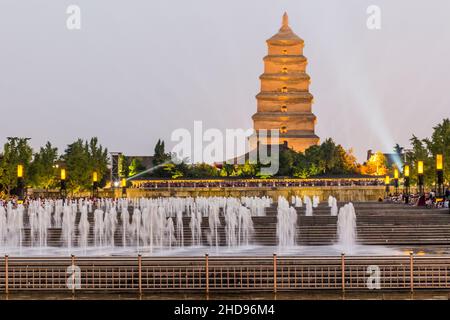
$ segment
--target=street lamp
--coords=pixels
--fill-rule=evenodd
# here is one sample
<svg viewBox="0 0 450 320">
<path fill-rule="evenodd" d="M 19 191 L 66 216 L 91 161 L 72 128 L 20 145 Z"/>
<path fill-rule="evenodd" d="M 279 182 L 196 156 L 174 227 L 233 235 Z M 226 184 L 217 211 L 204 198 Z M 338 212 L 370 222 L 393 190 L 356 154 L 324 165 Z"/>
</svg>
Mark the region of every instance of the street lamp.
<svg viewBox="0 0 450 320">
<path fill-rule="evenodd" d="M 24 168 L 22 164 L 18 164 L 17 167 L 17 180 L 18 198 L 18 202 L 19 204 L 23 203 L 24 199 L 24 176 L 23 178 L 24 172 Z"/>
<path fill-rule="evenodd" d="M 404 168 L 404 178 L 405 196 L 405 204 L 407 204 L 409 203 L 410 189 L 410 167 L 409 165 L 405 165 Z"/>
<path fill-rule="evenodd" d="M 419 194 L 422 195 L 424 194 L 424 165 L 423 161 L 418 161 L 417 170 L 418 176 L 418 180 Z"/>
<path fill-rule="evenodd" d="M 386 175 L 385 178 L 386 195 L 386 198 L 389 194 L 390 190 L 390 179 L 389 175 Z"/>
<path fill-rule="evenodd" d="M 126 197 L 127 192 L 126 191 L 127 187 L 126 189 L 127 185 L 127 180 L 126 178 L 122 178 L 121 181 L 122 193 L 122 197 Z"/>
<path fill-rule="evenodd" d="M 399 181 L 399 171 L 396 167 L 394 170 L 394 179 L 395 193 L 396 197 L 398 195 Z"/>
<path fill-rule="evenodd" d="M 62 168 L 60 172 L 60 193 L 62 198 L 65 198 L 66 196 L 66 169 Z"/>
<path fill-rule="evenodd" d="M 92 175 L 93 191 L 93 197 L 96 197 L 97 196 L 98 182 L 98 174 L 95 170 Z"/>
<path fill-rule="evenodd" d="M 436 160 L 437 180 L 437 196 L 439 197 L 443 197 L 444 195 L 444 183 L 443 164 L 443 155 L 441 154 L 437 154 L 436 156 Z"/>
</svg>

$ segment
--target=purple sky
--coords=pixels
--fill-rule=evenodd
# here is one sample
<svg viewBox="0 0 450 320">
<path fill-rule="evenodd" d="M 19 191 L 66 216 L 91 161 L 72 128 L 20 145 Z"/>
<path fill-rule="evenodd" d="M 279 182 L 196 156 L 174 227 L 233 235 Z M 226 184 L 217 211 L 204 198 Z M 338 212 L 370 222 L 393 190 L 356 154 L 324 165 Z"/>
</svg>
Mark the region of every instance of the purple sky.
<svg viewBox="0 0 450 320">
<path fill-rule="evenodd" d="M 267 54 L 265 40 L 278 31 L 284 10 L 289 12 L 291 28 L 305 40 L 305 55 L 309 59 L 308 72 L 312 76 L 311 93 L 315 96 L 314 113 L 318 116 L 317 133 L 322 139 L 332 137 L 347 148 L 352 147 L 360 160 L 364 159 L 367 149 L 389 151 L 395 142 L 406 145 L 413 132 L 420 137 L 429 136 L 434 125 L 450 115 L 450 19 L 450 2 L 446 0 L 421 1 L 355 0 L 338 1 L 332 0 L 245 0 L 214 1 L 210 0 L 129 1 L 109 0 L 42 0 L 38 1 L 0 0 L 0 144 L 9 136 L 28 136 L 36 148 L 49 140 L 61 149 L 77 138 L 96 136 L 112 151 L 122 151 L 128 154 L 151 154 L 156 140 L 162 138 L 169 142 L 171 132 L 178 128 L 193 128 L 193 120 L 203 120 L 205 128 L 251 128 L 251 115 L 257 110 L 255 96 L 259 90 L 259 76 L 263 70 L 262 58 Z M 82 29 L 70 32 L 66 27 L 66 9 L 71 3 L 81 6 Z M 366 8 L 372 4 L 380 6 L 382 15 L 382 29 L 375 31 L 366 28 Z"/>
</svg>

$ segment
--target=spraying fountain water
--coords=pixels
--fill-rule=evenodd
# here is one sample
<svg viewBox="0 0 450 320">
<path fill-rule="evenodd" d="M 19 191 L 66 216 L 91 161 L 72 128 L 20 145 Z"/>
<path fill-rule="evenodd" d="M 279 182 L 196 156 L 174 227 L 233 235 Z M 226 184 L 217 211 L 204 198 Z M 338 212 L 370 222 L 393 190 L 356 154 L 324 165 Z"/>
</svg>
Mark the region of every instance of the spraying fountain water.
<svg viewBox="0 0 450 320">
<path fill-rule="evenodd" d="M 88 209 L 86 205 L 84 205 L 81 209 L 80 219 L 78 227 L 79 235 L 79 246 L 84 249 L 85 253 L 88 246 L 88 237 L 90 230 L 90 224 L 88 220 Z"/>
<path fill-rule="evenodd" d="M 219 209 L 218 205 L 214 204 L 211 204 L 209 211 L 208 219 L 209 225 L 209 232 L 207 236 L 208 241 L 210 246 L 214 246 L 217 248 L 219 247 L 219 243 L 220 241 L 218 232 L 218 228 L 220 225 L 219 213 Z"/>
<path fill-rule="evenodd" d="M 350 254 L 352 253 L 356 244 L 356 215 L 354 207 L 352 203 L 350 203 L 340 208 L 338 216 L 337 227 L 338 243 L 339 245 L 345 253 Z"/>
<path fill-rule="evenodd" d="M 238 222 L 237 220 L 237 216 L 235 208 L 231 207 L 227 207 L 226 209 L 225 216 L 225 227 L 226 241 L 228 248 L 233 247 L 237 245 L 236 231 Z"/>
<path fill-rule="evenodd" d="M 167 220 L 166 226 L 165 229 L 165 234 L 164 238 L 166 242 L 166 246 L 170 249 L 172 246 L 176 241 L 176 239 L 174 235 L 175 234 L 175 230 L 173 220 L 170 216 Z"/>
<path fill-rule="evenodd" d="M 253 227 L 253 223 L 251 213 L 249 209 L 245 207 L 241 206 L 240 208 L 239 206 L 238 223 L 238 246 L 248 246 L 250 243 L 252 235 L 254 230 Z"/>
<path fill-rule="evenodd" d="M 312 216 L 313 214 L 313 205 L 310 197 L 309 196 L 305 196 L 304 199 L 306 209 L 305 214 L 307 216 Z"/>
<path fill-rule="evenodd" d="M 313 199 L 312 204 L 313 208 L 317 208 L 320 202 L 320 198 L 317 196 L 313 196 Z"/>
<path fill-rule="evenodd" d="M 191 241 L 192 241 L 191 245 L 193 246 L 197 246 L 201 245 L 201 230 L 202 216 L 201 211 L 196 211 L 191 213 L 191 218 L 189 226 L 190 226 L 191 232 Z"/>
<path fill-rule="evenodd" d="M 122 246 L 125 247 L 127 246 L 127 237 L 130 231 L 129 214 L 127 206 L 124 205 L 122 208 L 121 212 L 121 216 L 122 232 Z"/>
<path fill-rule="evenodd" d="M 300 197 L 291 197 L 292 207 L 284 197 L 279 197 L 277 211 L 265 210 L 273 201 L 269 198 L 244 197 L 240 198 L 224 197 L 180 198 L 101 199 L 94 202 L 86 199 L 68 200 L 32 200 L 27 206 L 19 205 L 15 208 L 12 203 L 0 203 L 0 253 L 12 255 L 65 255 L 69 254 L 84 255 L 130 255 L 138 253 L 156 255 L 182 255 L 203 254 L 213 248 L 215 254 L 265 254 L 280 250 L 285 254 L 332 254 L 343 252 L 365 252 L 373 247 L 355 246 L 356 238 L 356 217 L 352 204 L 342 207 L 338 217 L 337 230 L 339 242 L 334 246 L 296 246 L 298 228 L 298 215 L 294 206 L 303 203 Z M 329 197 L 331 215 L 337 215 L 338 210 L 336 198 Z M 306 215 L 311 216 L 313 202 L 310 197 L 305 197 Z M 271 229 L 276 218 L 276 237 L 267 237 L 267 230 Z M 184 235 L 190 232 L 190 238 L 186 245 Z M 259 224 L 255 229 L 254 220 Z M 258 243 L 259 239 L 265 243 Z M 93 211 L 89 212 L 91 205 Z"/>
<path fill-rule="evenodd" d="M 67 205 L 63 207 L 62 228 L 62 236 L 65 246 L 69 249 L 72 247 L 75 234 L 75 213 L 73 212 L 74 208 L 75 207 Z"/>
<path fill-rule="evenodd" d="M 94 212 L 94 242 L 95 246 L 100 247 L 104 245 L 105 224 L 104 221 L 104 214 L 103 210 L 97 208 Z"/>
<path fill-rule="evenodd" d="M 330 197 L 328 201 L 330 207 L 332 208 L 330 210 L 331 216 L 337 216 L 338 212 L 337 199 L 331 196 L 330 195 L 331 199 Z"/>
<path fill-rule="evenodd" d="M 104 219 L 104 236 L 105 244 L 108 246 L 114 247 L 114 239 L 118 221 L 117 218 L 117 212 L 115 208 L 116 207 L 110 207 L 108 212 L 106 212 Z"/>
<path fill-rule="evenodd" d="M 177 232 L 176 237 L 178 240 L 178 246 L 180 247 L 184 247 L 184 236 L 183 217 L 183 212 L 180 210 L 179 209 L 176 213 L 176 219 L 177 223 L 176 232 Z"/>
<path fill-rule="evenodd" d="M 283 197 L 278 197 L 277 222 L 277 226 L 276 230 L 278 239 L 278 245 L 281 249 L 294 246 L 296 242 L 297 228 L 297 213 L 295 208 L 289 206 L 288 201 Z"/>
<path fill-rule="evenodd" d="M 301 197 L 297 196 L 292 196 L 292 197 L 291 201 L 293 206 L 296 207 L 301 207 L 303 206 L 303 202 Z"/>
</svg>

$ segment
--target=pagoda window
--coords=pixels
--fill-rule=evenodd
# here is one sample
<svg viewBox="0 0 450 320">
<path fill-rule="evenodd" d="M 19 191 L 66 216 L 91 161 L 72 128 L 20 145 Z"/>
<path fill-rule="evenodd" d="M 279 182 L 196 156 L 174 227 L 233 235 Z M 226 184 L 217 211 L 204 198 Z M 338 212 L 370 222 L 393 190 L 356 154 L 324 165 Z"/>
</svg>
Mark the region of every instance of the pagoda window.
<svg viewBox="0 0 450 320">
<path fill-rule="evenodd" d="M 285 48 L 283 51 L 284 56 L 285 54 L 286 56 L 288 52 Z"/>
<path fill-rule="evenodd" d="M 283 67 L 282 69 L 282 73 L 287 73 L 288 71 L 287 67 Z"/>
<path fill-rule="evenodd" d="M 287 112 L 287 106 L 281 106 L 281 112 L 285 112 L 283 113 Z"/>
<path fill-rule="evenodd" d="M 288 92 L 287 87 L 282 87 L 281 92 L 283 93 L 287 93 Z"/>
<path fill-rule="evenodd" d="M 286 133 L 287 133 L 287 127 L 286 126 L 282 126 L 280 129 L 280 133 L 283 133 L 281 134 Z"/>
</svg>

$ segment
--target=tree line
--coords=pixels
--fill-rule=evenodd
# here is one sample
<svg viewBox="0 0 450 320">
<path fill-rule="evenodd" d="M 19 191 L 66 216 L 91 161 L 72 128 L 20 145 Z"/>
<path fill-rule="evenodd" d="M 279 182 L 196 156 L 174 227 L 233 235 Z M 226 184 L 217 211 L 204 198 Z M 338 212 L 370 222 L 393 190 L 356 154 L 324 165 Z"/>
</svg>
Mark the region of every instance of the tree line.
<svg viewBox="0 0 450 320">
<path fill-rule="evenodd" d="M 21 163 L 25 173 L 23 178 L 26 186 L 41 189 L 58 189 L 60 184 L 60 173 L 63 168 L 67 171 L 66 183 L 68 190 L 73 192 L 88 191 L 92 186 L 92 173 L 97 171 L 99 187 L 104 186 L 109 178 L 109 160 L 107 148 L 103 147 L 95 136 L 88 140 L 78 139 L 67 146 L 62 154 L 58 154 L 58 149 L 48 142 L 35 153 L 29 144 L 29 138 L 9 137 L 3 148 L 3 152 L 0 156 L 0 190 L 3 194 L 10 195 L 18 185 L 17 166 Z M 359 164 L 351 150 L 346 150 L 331 139 L 326 139 L 322 144 L 312 146 L 303 152 L 299 152 L 286 148 L 280 148 L 278 177 L 291 177 L 306 178 L 339 175 L 393 175 L 394 167 L 388 167 L 388 161 L 383 153 L 377 152 L 366 162 Z M 142 177 L 165 178 L 173 179 L 182 178 L 208 178 L 217 177 L 266 178 L 259 175 L 261 164 L 248 162 L 238 165 L 224 163 L 220 166 L 211 165 L 206 163 L 190 164 L 185 161 L 173 163 L 171 154 L 165 151 L 164 141 L 158 139 L 152 160 L 152 168 L 145 168 L 138 158 L 119 156 L 119 177 L 128 178 L 143 174 Z M 417 162 L 423 160 L 425 185 L 433 185 L 436 180 L 436 154 L 442 154 L 444 159 L 444 180 L 450 182 L 450 119 L 445 119 L 434 127 L 432 136 L 421 139 L 414 135 L 410 138 L 411 148 L 406 149 L 398 144 L 393 148 L 398 160 L 395 165 L 401 174 L 405 165 L 410 166 L 410 177 L 413 184 L 417 183 Z"/>
<path fill-rule="evenodd" d="M 68 145 L 63 154 L 58 155 L 58 149 L 48 142 L 36 152 L 30 147 L 28 138 L 12 137 L 8 137 L 3 149 L 0 161 L 0 187 L 2 192 L 8 196 L 18 186 L 17 168 L 19 164 L 23 166 L 24 174 L 23 178 L 26 186 L 39 189 L 57 189 L 60 185 L 60 177 L 61 169 L 65 169 L 67 173 L 66 181 L 68 190 L 74 192 L 85 191 L 90 189 L 92 185 L 92 176 L 94 171 L 97 172 L 99 185 L 104 186 L 108 178 L 108 153 L 107 149 L 100 145 L 96 137 L 86 140 L 79 139 Z"/>
<path fill-rule="evenodd" d="M 358 165 L 356 158 L 350 150 L 345 150 L 341 145 L 337 144 L 331 139 L 327 139 L 322 144 L 308 148 L 304 153 L 295 151 L 288 148 L 280 148 L 279 155 L 279 169 L 275 176 L 306 178 L 321 175 L 327 175 L 358 174 Z M 148 177 L 163 178 L 211 178 L 215 177 L 268 178 L 260 175 L 261 164 L 247 161 L 243 164 L 235 164 L 223 163 L 219 166 L 203 163 L 193 164 L 189 164 L 184 161 L 172 162 L 170 153 L 164 152 L 164 142 L 158 141 L 155 150 L 155 155 L 153 161 L 155 168 L 148 173 Z"/>
</svg>

